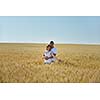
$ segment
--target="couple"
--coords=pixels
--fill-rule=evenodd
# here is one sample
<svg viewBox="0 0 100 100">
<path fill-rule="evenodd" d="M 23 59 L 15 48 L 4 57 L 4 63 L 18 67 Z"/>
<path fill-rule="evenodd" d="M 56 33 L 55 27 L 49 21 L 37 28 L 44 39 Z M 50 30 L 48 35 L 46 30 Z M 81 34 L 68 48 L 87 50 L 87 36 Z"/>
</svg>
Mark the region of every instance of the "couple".
<svg viewBox="0 0 100 100">
<path fill-rule="evenodd" d="M 54 42 L 52 41 L 50 41 L 50 44 L 46 46 L 46 49 L 43 55 L 44 63 L 45 64 L 51 64 L 51 63 L 56 61 L 57 60 L 56 56 L 57 52 L 57 50 L 54 46 Z"/>
</svg>

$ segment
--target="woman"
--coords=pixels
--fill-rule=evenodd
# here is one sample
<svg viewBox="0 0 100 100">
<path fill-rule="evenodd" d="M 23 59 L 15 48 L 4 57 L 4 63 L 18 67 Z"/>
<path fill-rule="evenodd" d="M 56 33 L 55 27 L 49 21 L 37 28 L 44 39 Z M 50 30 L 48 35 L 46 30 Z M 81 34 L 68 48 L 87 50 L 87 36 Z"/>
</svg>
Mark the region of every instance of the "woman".
<svg viewBox="0 0 100 100">
<path fill-rule="evenodd" d="M 52 47 L 49 45 L 45 47 L 47 48 L 46 49 L 43 55 L 44 63 L 45 64 L 51 64 L 53 56 L 53 52 L 51 51 Z"/>
</svg>

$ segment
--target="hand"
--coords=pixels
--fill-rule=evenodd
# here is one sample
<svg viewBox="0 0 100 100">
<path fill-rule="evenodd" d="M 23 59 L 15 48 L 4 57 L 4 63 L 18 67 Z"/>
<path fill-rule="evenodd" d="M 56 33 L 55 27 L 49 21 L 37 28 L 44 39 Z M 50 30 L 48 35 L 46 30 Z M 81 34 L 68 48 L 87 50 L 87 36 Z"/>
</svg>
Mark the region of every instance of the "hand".
<svg viewBox="0 0 100 100">
<path fill-rule="evenodd" d="M 46 60 L 48 60 L 50 58 L 46 56 L 45 59 Z"/>
</svg>

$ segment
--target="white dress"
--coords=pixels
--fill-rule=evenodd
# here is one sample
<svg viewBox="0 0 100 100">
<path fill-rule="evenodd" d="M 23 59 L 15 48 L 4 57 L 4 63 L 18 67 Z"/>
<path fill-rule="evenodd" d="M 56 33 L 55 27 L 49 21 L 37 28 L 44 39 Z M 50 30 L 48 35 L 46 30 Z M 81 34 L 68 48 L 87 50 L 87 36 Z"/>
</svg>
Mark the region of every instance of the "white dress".
<svg viewBox="0 0 100 100">
<path fill-rule="evenodd" d="M 46 57 L 51 57 L 53 54 L 53 52 L 51 51 L 45 50 L 44 55 Z M 50 64 L 52 61 L 52 59 L 45 60 L 44 58 L 44 63 L 46 64 Z"/>
</svg>

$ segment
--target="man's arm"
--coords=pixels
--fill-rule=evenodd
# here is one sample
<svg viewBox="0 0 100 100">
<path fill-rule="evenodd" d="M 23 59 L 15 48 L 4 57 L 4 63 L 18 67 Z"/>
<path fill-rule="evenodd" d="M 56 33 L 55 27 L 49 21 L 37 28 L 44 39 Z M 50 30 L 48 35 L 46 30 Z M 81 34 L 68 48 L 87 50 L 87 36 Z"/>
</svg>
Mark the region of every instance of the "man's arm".
<svg viewBox="0 0 100 100">
<path fill-rule="evenodd" d="M 50 57 L 47 58 L 50 59 L 54 57 L 52 56 Z"/>
<path fill-rule="evenodd" d="M 49 59 L 53 58 L 57 55 L 53 53 L 54 54 L 50 57 L 47 58 Z"/>
</svg>

